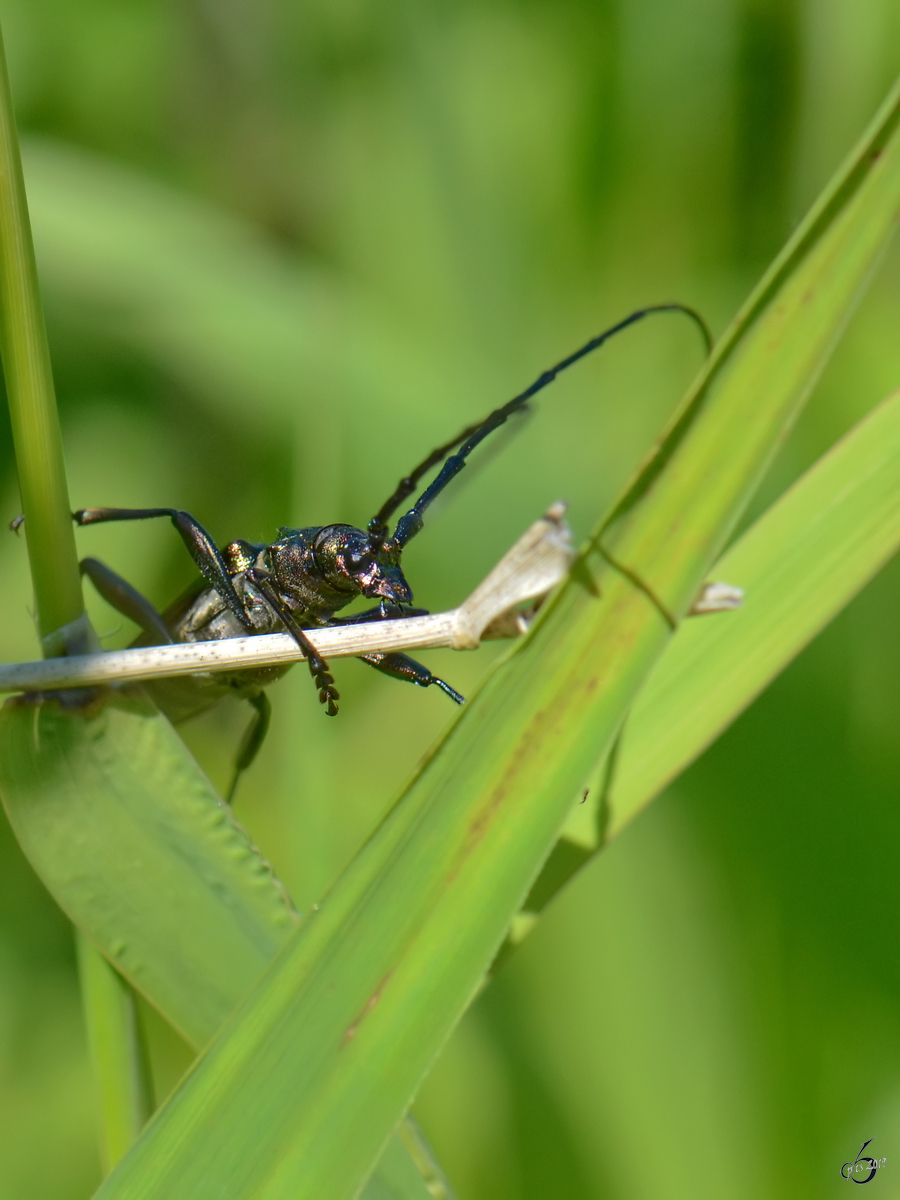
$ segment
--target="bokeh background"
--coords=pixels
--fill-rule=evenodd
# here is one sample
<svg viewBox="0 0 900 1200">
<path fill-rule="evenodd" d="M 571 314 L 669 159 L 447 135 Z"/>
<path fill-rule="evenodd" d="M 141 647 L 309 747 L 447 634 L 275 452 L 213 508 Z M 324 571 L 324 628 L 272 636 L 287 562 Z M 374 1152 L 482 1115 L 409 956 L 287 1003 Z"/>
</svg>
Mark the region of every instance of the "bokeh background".
<svg viewBox="0 0 900 1200">
<path fill-rule="evenodd" d="M 19 118 L 75 505 L 186 507 L 220 539 L 271 540 L 278 525 L 365 521 L 406 470 L 433 445 L 526 385 L 542 369 L 636 306 L 675 298 L 699 306 L 718 333 L 866 123 L 900 65 L 900 7 L 892 0 L 245 0 L 0 0 Z M 900 569 L 891 566 L 716 745 L 573 885 L 455 1033 L 416 1103 L 418 1115 L 463 1200 L 655 1200 L 844 1196 L 840 1167 L 869 1136 L 889 1167 L 871 1184 L 881 1198 L 900 1194 Z M 545 392 L 531 417 L 448 494 L 405 559 L 419 602 L 433 609 L 457 603 L 526 525 L 557 497 L 567 498 L 575 531 L 585 534 L 626 478 L 697 369 L 701 349 L 689 324 L 667 316 L 635 328 Z M 304 908 L 320 896 L 453 713 L 445 696 L 400 685 L 350 660 L 335 668 L 344 700 L 338 720 L 325 720 L 300 670 L 273 689 L 273 734 L 237 797 L 237 812 Z M 4 821 L 0 830 L 0 1200 L 77 1200 L 97 1186 L 96 1126 L 69 927 L 23 860 Z M 757 511 L 900 380 L 900 253 L 894 248 L 758 500 Z M 191 565 L 168 523 L 81 531 L 82 552 L 102 556 L 162 606 L 191 580 Z M 36 657 L 24 541 L 0 534 L 3 659 Z M 213 779 L 223 784 L 244 713 L 235 705 L 183 729 Z M 147 1012 L 159 1094 L 171 1088 L 190 1056 L 159 1018 Z M 464 692 L 474 686 L 496 651 L 422 656 Z M 0 429 L 0 518 L 19 510 L 8 427 Z M 125 645 L 134 631 L 92 598 L 91 611 L 106 646 Z"/>
</svg>

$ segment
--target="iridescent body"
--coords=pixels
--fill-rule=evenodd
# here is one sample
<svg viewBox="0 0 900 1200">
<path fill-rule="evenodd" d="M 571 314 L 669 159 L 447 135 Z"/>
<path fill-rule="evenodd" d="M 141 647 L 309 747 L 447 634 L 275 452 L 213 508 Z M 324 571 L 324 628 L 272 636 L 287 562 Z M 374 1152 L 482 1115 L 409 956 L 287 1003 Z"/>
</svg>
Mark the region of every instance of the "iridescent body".
<svg viewBox="0 0 900 1200">
<path fill-rule="evenodd" d="M 336 615 L 360 596 L 380 601 L 378 607 L 349 618 L 354 622 L 423 612 L 408 606 L 413 594 L 400 568 L 397 553 L 373 544 L 369 534 L 346 524 L 298 529 L 282 528 L 278 540 L 270 545 L 236 540 L 222 548 L 221 557 L 244 614 L 240 620 L 216 587 L 195 588 L 162 615 L 172 642 L 196 642 L 278 632 L 291 632 L 281 615 L 267 602 L 255 578 L 270 581 L 285 609 L 302 629 L 340 623 Z M 290 664 L 282 666 L 193 676 L 188 680 L 160 680 L 150 686 L 159 704 L 172 719 L 180 720 L 204 710 L 228 693 L 252 700 L 290 669 Z M 455 699 L 457 694 L 422 668 L 418 678 L 411 669 L 412 660 L 402 655 L 370 655 L 364 660 L 390 674 L 427 686 L 435 682 Z M 139 641 L 143 645 L 154 639 L 147 632 Z"/>
</svg>

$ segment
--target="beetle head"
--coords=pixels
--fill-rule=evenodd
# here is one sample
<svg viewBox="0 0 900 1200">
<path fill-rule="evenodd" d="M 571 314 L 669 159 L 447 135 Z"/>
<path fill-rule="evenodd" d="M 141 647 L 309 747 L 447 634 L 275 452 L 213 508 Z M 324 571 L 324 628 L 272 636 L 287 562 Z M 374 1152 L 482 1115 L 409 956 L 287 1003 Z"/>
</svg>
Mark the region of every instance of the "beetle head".
<svg viewBox="0 0 900 1200">
<path fill-rule="evenodd" d="M 381 599 L 383 606 L 391 604 L 408 604 L 412 599 L 412 591 L 401 570 L 399 549 L 371 538 L 366 532 L 351 526 L 338 524 L 324 527 L 318 531 L 312 546 L 314 560 L 323 579 L 336 590 L 357 592 L 371 599 Z"/>
</svg>

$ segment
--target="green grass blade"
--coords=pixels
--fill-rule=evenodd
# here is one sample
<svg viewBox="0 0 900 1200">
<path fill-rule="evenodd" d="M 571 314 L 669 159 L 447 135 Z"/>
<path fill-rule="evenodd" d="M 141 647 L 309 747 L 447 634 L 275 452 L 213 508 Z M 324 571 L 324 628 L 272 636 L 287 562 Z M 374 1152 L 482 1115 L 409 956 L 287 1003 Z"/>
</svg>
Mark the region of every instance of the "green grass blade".
<svg viewBox="0 0 900 1200">
<path fill-rule="evenodd" d="M 257 982 L 299 921 L 284 891 L 166 720 L 136 699 L 127 707 L 63 708 L 58 702 L 9 704 L 0 710 L 0 790 L 9 819 L 26 855 L 63 910 L 117 968 L 197 1049 L 208 1043 Z M 402 1200 L 426 1200 L 430 1194 L 404 1146 L 391 1144 L 391 1159 L 378 1168 L 371 1187 L 390 1186 Z M 116 1031 L 90 1020 L 102 1003 L 91 993 L 94 984 L 109 989 L 111 968 L 92 962 L 85 1004 L 94 1042 L 120 1058 L 128 1053 L 129 1038 L 109 1046 Z M 131 1139 L 119 1122 L 110 1140 L 110 1163 Z"/>
<path fill-rule="evenodd" d="M 67 487 L 61 438 L 18 143 L 3 42 L 0 33 L 0 343 L 9 404 L 39 630 L 43 639 L 83 618 L 84 608 Z M 72 631 L 68 639 L 72 649 L 86 648 L 90 640 L 85 618 L 84 627 Z M 65 653 L 66 637 L 56 643 L 44 642 L 45 653 Z"/>
<path fill-rule="evenodd" d="M 900 201 L 900 89 L 892 95 L 824 201 L 804 223 L 705 373 L 638 489 L 632 489 L 600 547 L 595 538 L 527 638 L 488 679 L 386 819 L 248 1001 L 100 1191 L 100 1196 L 180 1200 L 205 1195 L 262 1200 L 338 1200 L 355 1195 L 435 1056 L 476 990 L 599 753 L 612 742 L 631 703 L 671 636 L 658 601 L 676 616 L 685 613 L 783 435 L 796 415 L 895 225 Z M 627 573 L 612 568 L 610 557 L 627 564 Z"/>
<path fill-rule="evenodd" d="M 685 473 L 702 464 L 705 487 L 697 492 L 691 516 L 692 537 L 703 540 L 703 552 L 714 562 L 740 516 L 748 493 L 754 490 L 781 442 L 772 436 L 773 415 L 780 414 L 789 428 L 816 381 L 846 323 L 871 271 L 877 266 L 899 218 L 893 192 L 897 176 L 896 150 L 899 84 L 895 86 L 873 127 L 824 193 L 732 323 L 715 350 L 710 364 L 690 391 L 670 427 L 603 527 L 607 539 L 637 500 L 651 494 L 671 519 L 627 525 L 617 538 L 617 559 L 646 564 L 644 579 L 676 615 L 683 615 L 693 599 L 693 583 L 686 583 L 687 556 L 670 551 L 680 532 L 678 502 L 691 484 Z M 735 412 L 728 437 L 712 422 L 697 426 L 695 416 L 716 398 L 729 394 L 758 400 Z M 695 439 L 696 452 L 672 464 L 678 447 L 689 434 Z M 731 507 L 723 521 L 723 503 Z"/>
<path fill-rule="evenodd" d="M 893 394 L 829 452 L 761 518 L 715 566 L 714 574 L 745 589 L 745 605 L 735 613 L 686 622 L 638 696 L 624 731 L 622 750 L 610 795 L 609 836 L 615 835 L 649 800 L 690 764 L 841 610 L 900 548 L 900 393 Z"/>
<path fill-rule="evenodd" d="M 587 804 L 576 803 L 558 843 L 530 893 L 502 956 L 534 926 L 533 918 L 647 803 L 696 759 L 900 549 L 900 393 L 895 392 L 803 475 L 715 565 L 712 575 L 743 587 L 746 601 L 739 611 L 691 620 L 681 626 L 637 698 L 626 723 L 610 786 L 604 790 L 601 765 Z"/>
<path fill-rule="evenodd" d="M 132 711 L 106 704 L 97 710 L 66 709 L 52 702 L 8 704 L 0 713 L 0 782 L 9 819 L 28 858 L 70 918 L 109 957 L 121 974 L 150 999 L 193 1046 L 204 1046 L 256 982 L 298 921 L 281 888 L 170 726 L 150 706 Z"/>
<path fill-rule="evenodd" d="M 454 1194 L 449 1183 L 416 1121 L 412 1116 L 408 1115 L 399 1124 L 396 1137 L 389 1145 L 389 1150 L 395 1139 L 402 1144 L 433 1200 L 454 1200 Z M 365 1200 L 376 1200 L 370 1193 L 377 1181 L 374 1176 L 364 1194 Z M 388 1151 L 379 1162 L 379 1171 L 383 1167 Z"/>
<path fill-rule="evenodd" d="M 134 992 L 130 987 L 84 935 L 78 934 L 77 941 L 79 972 L 91 1055 L 98 1092 L 101 1121 L 101 1155 L 104 1172 L 108 1172 L 135 1141 L 153 1110 L 152 1087 L 148 1057 L 139 1021 Z"/>
<path fill-rule="evenodd" d="M 0 784 L 12 823 L 39 873 L 64 909 L 194 1045 L 204 1045 L 255 982 L 296 921 L 285 895 L 164 720 L 149 713 L 63 711 L 53 704 L 9 706 L 0 716 Z M 70 265 L 78 231 L 113 231 L 117 260 L 75 253 L 93 294 L 106 266 L 102 299 L 120 301 L 125 326 L 136 298 L 151 298 L 153 349 L 193 382 L 214 383 L 243 407 L 248 393 L 293 412 L 295 380 L 307 358 L 295 348 L 321 305 L 321 282 L 283 265 L 235 221 L 210 222 L 210 211 L 173 200 L 164 189 L 131 188 L 126 172 L 107 171 L 97 194 L 83 170 L 64 172 L 49 182 L 52 212 L 64 227 L 55 262 Z M 0 335 L 38 620 L 46 654 L 97 648 L 84 611 L 58 417 L 5 57 L 0 37 Z M 138 1095 L 127 1095 L 134 1040 L 127 1027 L 128 995 L 95 952 L 85 947 L 81 955 L 87 1019 L 101 1079 L 108 1162 L 117 1159 L 144 1119 Z M 404 1145 L 392 1141 L 393 1195 L 415 1200 L 429 1194 Z M 147 242 L 147 230 L 162 231 L 167 254 Z M 183 330 L 200 325 L 205 336 L 184 341 Z M 116 186 L 137 203 L 117 205 Z M 98 200 L 112 201 L 98 214 Z M 207 352 L 197 363 L 197 345 Z"/>
<path fill-rule="evenodd" d="M 379 1161 L 377 1169 L 362 1193 L 363 1200 L 454 1200 L 452 1191 L 413 1119 L 407 1116 L 400 1124 L 397 1136 L 391 1138 Z"/>
</svg>

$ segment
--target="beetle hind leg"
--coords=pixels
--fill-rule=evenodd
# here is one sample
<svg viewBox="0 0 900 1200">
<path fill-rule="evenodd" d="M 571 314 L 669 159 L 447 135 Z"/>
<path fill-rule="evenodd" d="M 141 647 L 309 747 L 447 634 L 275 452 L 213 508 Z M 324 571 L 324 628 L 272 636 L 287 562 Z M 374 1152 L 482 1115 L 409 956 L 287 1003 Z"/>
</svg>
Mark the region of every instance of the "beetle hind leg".
<svg viewBox="0 0 900 1200">
<path fill-rule="evenodd" d="M 79 562 L 81 573 L 89 578 L 98 594 L 116 610 L 139 626 L 143 632 L 150 640 L 150 644 L 171 644 L 173 639 L 164 619 L 151 603 L 120 575 L 95 558 L 88 557 Z"/>
</svg>

